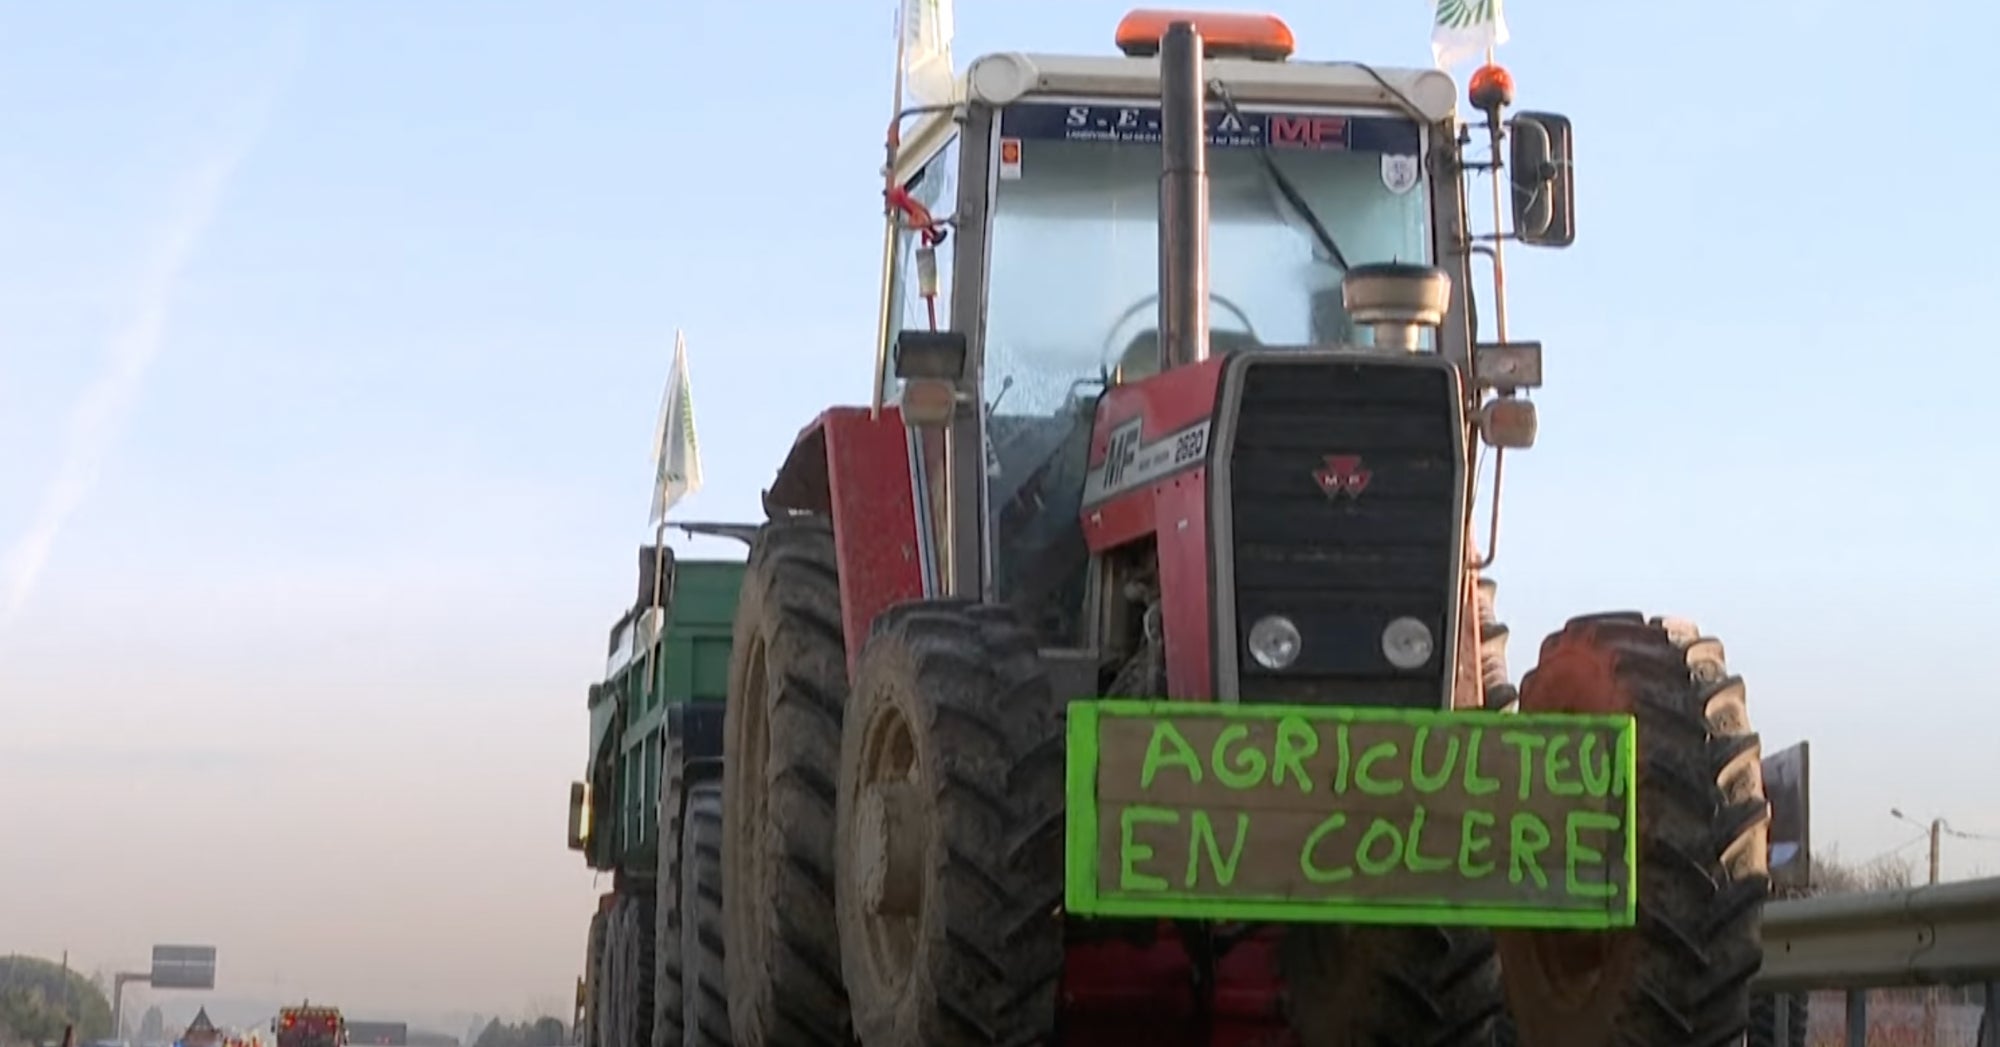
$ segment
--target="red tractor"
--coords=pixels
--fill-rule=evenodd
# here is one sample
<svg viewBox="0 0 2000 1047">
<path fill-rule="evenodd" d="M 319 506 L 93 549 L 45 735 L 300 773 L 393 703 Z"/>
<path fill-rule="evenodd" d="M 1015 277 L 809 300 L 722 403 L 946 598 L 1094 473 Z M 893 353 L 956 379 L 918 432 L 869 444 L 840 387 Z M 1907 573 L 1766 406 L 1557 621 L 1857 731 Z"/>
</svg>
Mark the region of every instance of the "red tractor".
<svg viewBox="0 0 2000 1047">
<path fill-rule="evenodd" d="M 1509 75 L 1490 65 L 1471 78 L 1469 121 L 1446 73 L 1291 60 L 1292 31 L 1272 16 L 1136 11 L 1117 30 L 1121 56 L 988 55 L 969 66 L 956 102 L 900 115 L 887 192 L 892 216 L 873 407 L 831 407 L 802 432 L 769 489 L 736 614 L 724 737 L 723 928 L 729 1022 L 737 1043 L 885 1047 L 1005 1044 L 1726 1044 L 1743 1036 L 1768 878 L 1759 743 L 1719 643 L 1681 622 L 1621 612 L 1576 617 L 1542 643 L 1538 666 L 1512 685 L 1490 579 L 1503 455 L 1533 445 L 1541 347 L 1506 338 L 1502 241 L 1562 247 L 1574 237 L 1571 125 L 1552 113 L 1513 113 Z M 1494 234 L 1472 232 L 1469 175 L 1494 177 Z M 1491 340 L 1479 339 L 1473 257 L 1492 262 Z M 1489 473 L 1492 522 L 1474 511 Z"/>
</svg>

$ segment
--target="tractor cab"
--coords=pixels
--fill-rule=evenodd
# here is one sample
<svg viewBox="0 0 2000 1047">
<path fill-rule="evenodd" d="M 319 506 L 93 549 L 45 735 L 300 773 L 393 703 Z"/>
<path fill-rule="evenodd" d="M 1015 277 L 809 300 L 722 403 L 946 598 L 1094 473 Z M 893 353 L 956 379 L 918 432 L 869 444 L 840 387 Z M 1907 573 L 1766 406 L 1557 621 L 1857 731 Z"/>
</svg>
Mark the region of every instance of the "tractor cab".
<svg viewBox="0 0 2000 1047">
<path fill-rule="evenodd" d="M 1117 57 L 992 54 L 972 62 L 952 103 L 913 111 L 910 136 L 891 135 L 895 165 L 888 191 L 898 230 L 885 285 L 878 397 L 897 401 L 919 435 L 938 593 L 982 594 L 1036 614 L 1049 643 L 1082 645 L 1087 555 L 1080 527 L 1101 400 L 1113 389 L 1145 383 L 1170 367 L 1162 317 L 1180 307 L 1213 359 L 1248 350 L 1443 353 L 1469 368 L 1472 334 L 1465 279 L 1469 261 L 1455 84 L 1445 72 L 1292 61 L 1293 32 L 1272 15 L 1136 11 L 1116 27 Z M 1202 42 L 1200 205 L 1185 217 L 1193 244 L 1170 244 L 1162 177 L 1164 121 L 1161 40 L 1173 21 L 1192 22 Z M 1388 264 L 1413 275 L 1391 297 L 1436 298 L 1437 316 L 1414 326 L 1411 345 L 1382 345 L 1356 309 L 1348 276 Z M 1175 307 L 1162 284 L 1178 246 L 1205 255 L 1200 302 Z M 1567 176 L 1541 179 L 1567 196 Z"/>
</svg>

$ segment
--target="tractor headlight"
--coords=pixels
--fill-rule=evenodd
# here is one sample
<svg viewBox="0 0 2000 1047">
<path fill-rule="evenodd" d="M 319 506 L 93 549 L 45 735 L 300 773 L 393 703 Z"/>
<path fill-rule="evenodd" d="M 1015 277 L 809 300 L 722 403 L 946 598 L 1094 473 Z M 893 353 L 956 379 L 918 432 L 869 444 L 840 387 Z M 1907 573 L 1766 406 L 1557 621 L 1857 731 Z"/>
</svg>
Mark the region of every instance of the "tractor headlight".
<svg viewBox="0 0 2000 1047">
<path fill-rule="evenodd" d="M 1417 668 L 1427 663 L 1434 651 L 1434 639 L 1431 631 L 1424 623 L 1413 617 L 1401 617 L 1389 623 L 1382 635 L 1382 651 L 1389 662 L 1397 668 L 1406 670 Z"/>
<path fill-rule="evenodd" d="M 1265 669 L 1282 670 L 1296 661 L 1302 647 L 1302 637 L 1296 625 L 1285 616 L 1272 615 L 1261 618 L 1254 623 L 1249 633 L 1247 641 L 1251 656 Z"/>
</svg>

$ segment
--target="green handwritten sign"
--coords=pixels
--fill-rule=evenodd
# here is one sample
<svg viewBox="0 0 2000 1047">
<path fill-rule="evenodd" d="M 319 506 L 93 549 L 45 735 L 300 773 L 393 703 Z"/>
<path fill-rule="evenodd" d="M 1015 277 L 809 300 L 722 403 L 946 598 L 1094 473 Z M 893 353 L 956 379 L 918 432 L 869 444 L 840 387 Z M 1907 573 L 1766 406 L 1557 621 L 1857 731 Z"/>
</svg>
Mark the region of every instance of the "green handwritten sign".
<svg viewBox="0 0 2000 1047">
<path fill-rule="evenodd" d="M 1585 929 L 1630 927 L 1636 922 L 1636 727 L 1631 717 L 1102 700 L 1068 706 L 1067 910 L 1077 915 Z"/>
</svg>

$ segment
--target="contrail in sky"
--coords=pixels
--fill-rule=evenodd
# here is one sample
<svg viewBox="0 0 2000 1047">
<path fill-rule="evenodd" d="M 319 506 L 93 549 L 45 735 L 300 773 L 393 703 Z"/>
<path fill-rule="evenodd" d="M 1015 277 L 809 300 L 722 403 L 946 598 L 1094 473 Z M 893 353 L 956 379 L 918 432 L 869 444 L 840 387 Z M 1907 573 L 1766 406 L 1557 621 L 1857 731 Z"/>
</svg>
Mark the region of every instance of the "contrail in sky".
<svg viewBox="0 0 2000 1047">
<path fill-rule="evenodd" d="M 63 527 L 93 488 L 106 458 L 142 387 L 146 372 L 163 347 L 177 287 L 208 229 L 234 175 L 259 138 L 277 100 L 284 77 L 256 95 L 237 134 L 195 168 L 176 197 L 133 296 L 129 317 L 109 341 L 106 366 L 84 391 L 70 414 L 56 471 L 27 528 L 0 556 L 0 636 L 11 626 L 31 596 Z M 300 25 L 295 21 L 288 26 L 285 71 L 295 64 Z"/>
</svg>

